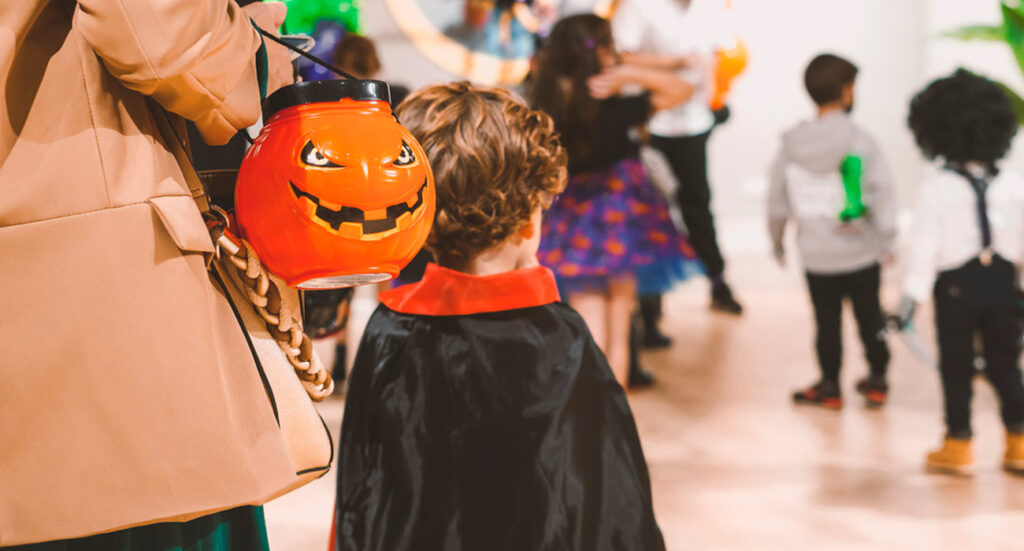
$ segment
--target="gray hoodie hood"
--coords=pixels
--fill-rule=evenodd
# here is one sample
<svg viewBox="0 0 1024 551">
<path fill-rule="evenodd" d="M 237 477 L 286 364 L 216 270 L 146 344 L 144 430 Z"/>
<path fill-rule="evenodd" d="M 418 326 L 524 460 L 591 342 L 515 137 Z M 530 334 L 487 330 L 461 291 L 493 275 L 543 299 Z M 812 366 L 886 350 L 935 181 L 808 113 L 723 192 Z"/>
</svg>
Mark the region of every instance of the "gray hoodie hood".
<svg viewBox="0 0 1024 551">
<path fill-rule="evenodd" d="M 857 126 L 845 112 L 832 112 L 822 117 L 801 123 L 784 134 L 780 151 L 771 171 L 768 204 L 769 232 L 777 250 L 782 250 L 784 230 L 788 222 L 793 221 L 797 228 L 797 244 L 803 264 L 808 272 L 825 275 L 847 273 L 868 267 L 894 252 L 896 232 L 896 200 L 886 163 L 873 139 Z M 839 218 L 846 192 L 838 169 L 847 155 L 859 156 L 864 164 L 861 179 L 862 200 L 868 209 L 866 218 L 845 224 Z"/>
<path fill-rule="evenodd" d="M 847 114 L 837 110 L 820 118 L 802 122 L 783 134 L 782 141 L 783 154 L 788 162 L 795 163 L 813 172 L 823 172 L 836 170 L 844 158 L 853 150 L 859 134 L 859 130 Z"/>
</svg>

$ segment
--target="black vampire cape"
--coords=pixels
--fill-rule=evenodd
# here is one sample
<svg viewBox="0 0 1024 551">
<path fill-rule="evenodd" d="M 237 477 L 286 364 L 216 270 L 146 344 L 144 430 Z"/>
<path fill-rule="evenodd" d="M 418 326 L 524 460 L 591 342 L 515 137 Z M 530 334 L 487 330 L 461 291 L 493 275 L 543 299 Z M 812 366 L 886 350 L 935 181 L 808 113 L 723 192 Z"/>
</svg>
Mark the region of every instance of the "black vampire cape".
<svg viewBox="0 0 1024 551">
<path fill-rule="evenodd" d="M 632 415 L 625 396 L 578 313 L 559 301 L 553 273 L 540 267 L 480 278 L 430 265 L 421 282 L 381 294 L 382 304 L 370 320 L 350 377 L 340 444 L 334 538 L 335 549 L 349 551 L 660 551 L 666 549 L 652 511 L 649 477 Z"/>
</svg>

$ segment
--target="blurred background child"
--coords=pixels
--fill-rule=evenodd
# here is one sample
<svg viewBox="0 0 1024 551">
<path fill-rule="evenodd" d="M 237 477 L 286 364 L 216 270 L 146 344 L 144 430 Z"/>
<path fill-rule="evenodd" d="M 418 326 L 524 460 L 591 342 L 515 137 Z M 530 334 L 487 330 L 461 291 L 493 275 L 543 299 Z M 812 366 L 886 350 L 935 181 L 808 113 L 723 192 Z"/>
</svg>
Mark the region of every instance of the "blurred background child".
<svg viewBox="0 0 1024 551">
<path fill-rule="evenodd" d="M 664 291 L 696 264 L 693 249 L 671 222 L 666 202 L 650 182 L 638 157 L 638 146 L 630 137 L 630 129 L 643 125 L 652 113 L 678 105 L 693 95 L 693 86 L 671 72 L 619 63 L 608 21 L 595 15 L 575 15 L 557 22 L 539 58 L 530 96 L 535 106 L 551 114 L 569 155 L 569 185 L 545 218 L 540 253 L 540 261 L 554 270 L 570 304 L 582 315 L 621 384 L 626 384 L 629 365 L 630 320 L 639 284 L 642 293 Z M 622 95 L 631 88 L 640 93 Z"/>
<path fill-rule="evenodd" d="M 839 376 L 842 356 L 841 320 L 844 299 L 851 301 L 870 372 L 856 387 L 871 407 L 884 405 L 888 390 L 886 375 L 890 354 L 883 335 L 884 321 L 880 304 L 881 263 L 892 256 L 895 248 L 897 203 L 886 163 L 875 141 L 851 119 L 857 68 L 847 60 L 829 53 L 816 56 L 805 69 L 805 86 L 818 111 L 815 119 L 800 123 L 783 135 L 781 149 L 771 172 L 768 208 L 769 229 L 777 261 L 785 263 L 784 234 L 788 221 L 796 222 L 797 244 L 806 276 L 816 323 L 816 351 L 822 378 L 813 386 L 793 393 L 794 402 L 837 409 L 842 405 Z"/>
<path fill-rule="evenodd" d="M 923 156 L 942 161 L 943 168 L 927 177 L 918 190 L 901 313 L 905 323 L 913 315 L 914 305 L 933 297 L 945 410 L 946 434 L 942 448 L 927 455 L 927 466 L 934 471 L 968 473 L 973 464 L 971 413 L 976 335 L 980 335 L 981 354 L 985 362 L 985 373 L 999 396 L 1006 437 L 1004 468 L 1019 472 L 1024 470 L 1024 388 L 1019 362 L 1021 350 L 1018 270 L 1024 257 L 1024 180 L 1018 172 L 999 165 L 1019 127 L 1007 95 L 996 83 L 962 69 L 949 76 L 935 80 L 912 99 L 908 122 Z"/>
<path fill-rule="evenodd" d="M 628 402 L 580 316 L 560 300 L 553 273 L 537 262 L 542 212 L 566 184 L 565 156 L 550 116 L 527 107 L 505 90 L 459 83 L 431 86 L 412 94 L 396 113 L 421 143 L 433 168 L 437 193 L 437 217 L 427 243 L 440 263 L 429 265 L 422 281 L 381 294 L 382 305 L 370 321 L 353 370 L 342 427 L 338 470 L 336 536 L 340 548 L 364 551 L 417 551 L 426 549 L 605 550 L 657 551 L 666 549 L 653 513 L 648 472 Z"/>
</svg>

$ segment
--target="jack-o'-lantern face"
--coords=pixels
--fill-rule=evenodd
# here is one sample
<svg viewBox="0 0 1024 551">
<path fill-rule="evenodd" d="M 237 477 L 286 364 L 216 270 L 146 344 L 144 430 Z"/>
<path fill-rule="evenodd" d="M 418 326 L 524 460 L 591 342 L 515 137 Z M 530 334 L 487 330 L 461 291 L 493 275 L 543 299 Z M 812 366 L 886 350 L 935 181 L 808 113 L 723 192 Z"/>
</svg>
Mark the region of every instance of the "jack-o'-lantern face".
<svg viewBox="0 0 1024 551">
<path fill-rule="evenodd" d="M 236 196 L 236 213 L 241 228 L 269 270 L 299 288 L 327 288 L 390 279 L 420 250 L 429 232 L 434 214 L 434 183 L 424 152 L 413 136 L 395 120 L 386 101 L 344 98 L 337 101 L 308 103 L 290 106 L 273 115 L 247 155 L 240 172 Z"/>
<path fill-rule="evenodd" d="M 301 210 L 316 224 L 331 233 L 345 238 L 363 241 L 377 241 L 408 229 L 422 219 L 427 209 L 425 198 L 429 185 L 428 170 L 415 140 L 407 140 L 407 131 L 395 122 L 398 131 L 383 135 L 372 128 L 361 128 L 367 121 L 363 118 L 341 129 L 326 125 L 319 127 L 294 145 L 302 147 L 297 153 L 297 162 L 303 172 L 289 179 L 289 187 Z M 356 194 L 352 188 L 366 187 Z M 353 140 L 350 133 L 363 138 Z M 372 119 L 371 125 L 380 123 Z"/>
</svg>

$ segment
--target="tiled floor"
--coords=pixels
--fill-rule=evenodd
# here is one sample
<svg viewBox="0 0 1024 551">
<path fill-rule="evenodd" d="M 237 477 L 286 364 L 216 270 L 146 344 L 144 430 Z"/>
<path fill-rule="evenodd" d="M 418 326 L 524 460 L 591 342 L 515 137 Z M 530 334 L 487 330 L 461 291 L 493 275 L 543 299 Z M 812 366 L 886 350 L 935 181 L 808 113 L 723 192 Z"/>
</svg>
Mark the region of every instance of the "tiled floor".
<svg viewBox="0 0 1024 551">
<path fill-rule="evenodd" d="M 660 383 L 653 389 L 630 394 L 652 476 L 657 515 L 670 550 L 911 550 L 1024 550 L 1024 479 L 1011 478 L 997 468 L 1003 439 L 993 394 L 987 384 L 978 381 L 975 403 L 978 473 L 972 478 L 949 478 L 923 473 L 923 453 L 939 442 L 942 433 L 938 379 L 934 368 L 917 361 L 899 341 L 893 341 L 892 399 L 885 411 L 865 411 L 852 392 L 853 381 L 865 371 L 851 317 L 845 319 L 846 366 L 843 375 L 848 405 L 839 413 L 793 407 L 787 398 L 793 388 L 814 380 L 810 309 L 799 273 L 793 268 L 782 272 L 754 248 L 735 247 L 730 270 L 748 311 L 741 319 L 708 313 L 706 282 L 689 282 L 667 298 L 664 328 L 676 341 L 671 349 L 645 355 L 645 363 L 656 371 Z M 334 473 L 265 507 L 274 551 L 320 551 L 326 549 L 333 495 Z M 341 401 L 328 401 L 322 409 L 331 427 L 340 427 Z M 923 341 L 932 349 L 929 311 L 919 313 Z M 884 295 L 890 306 L 897 301 L 891 286 Z"/>
</svg>

